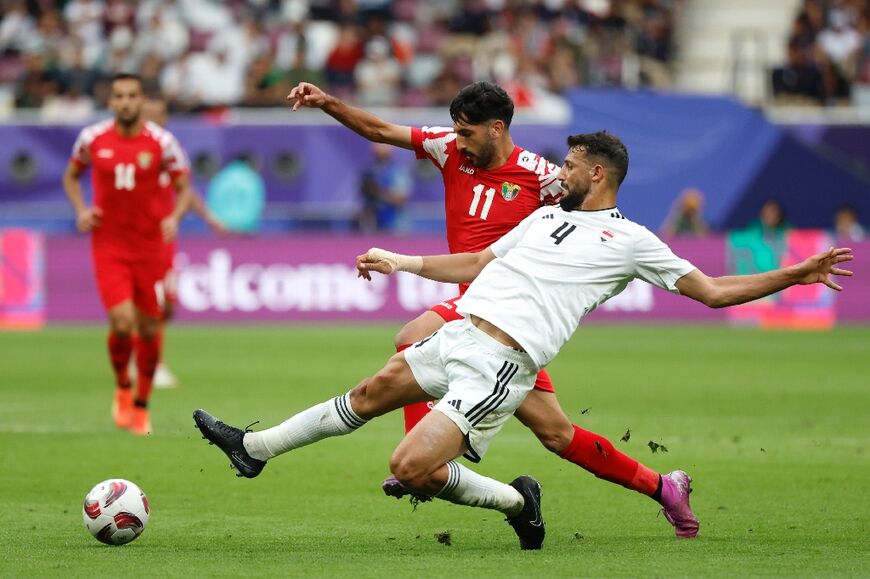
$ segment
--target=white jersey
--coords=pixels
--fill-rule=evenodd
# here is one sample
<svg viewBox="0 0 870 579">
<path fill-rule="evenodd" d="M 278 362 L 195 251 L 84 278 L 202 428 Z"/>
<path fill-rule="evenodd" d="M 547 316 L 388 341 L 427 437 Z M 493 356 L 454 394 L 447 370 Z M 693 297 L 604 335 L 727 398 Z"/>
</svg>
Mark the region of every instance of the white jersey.
<svg viewBox="0 0 870 579">
<path fill-rule="evenodd" d="M 484 268 L 457 304 L 457 311 L 464 315 L 474 314 L 490 322 L 508 334 L 522 346 L 540 368 L 549 363 L 577 329 L 582 318 L 602 303 L 623 291 L 631 280 L 638 278 L 677 294 L 675 282 L 695 268 L 692 264 L 674 255 L 670 248 L 644 227 L 625 218 L 617 208 L 595 211 L 565 211 L 555 206 L 539 208 L 490 247 L 497 257 Z"/>
</svg>

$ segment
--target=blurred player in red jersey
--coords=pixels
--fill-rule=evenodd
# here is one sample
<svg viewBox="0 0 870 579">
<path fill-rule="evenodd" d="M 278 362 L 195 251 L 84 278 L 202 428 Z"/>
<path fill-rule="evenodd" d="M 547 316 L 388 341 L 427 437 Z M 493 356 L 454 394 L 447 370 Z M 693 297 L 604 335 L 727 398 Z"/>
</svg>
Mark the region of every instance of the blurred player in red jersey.
<svg viewBox="0 0 870 579">
<path fill-rule="evenodd" d="M 448 246 L 451 253 L 478 252 L 495 242 L 541 205 L 557 203 L 562 193 L 558 178 L 560 168 L 538 155 L 515 146 L 509 131 L 514 109 L 512 100 L 501 87 L 487 82 L 477 82 L 463 88 L 450 104 L 453 128 L 435 127 L 414 128 L 391 123 L 360 109 L 350 106 L 312 84 L 303 82 L 292 89 L 287 98 L 294 102 L 293 111 L 303 107 L 319 108 L 366 139 L 413 150 L 419 158 L 428 158 L 441 172 L 445 187 L 445 210 Z M 661 504 L 666 515 L 677 509 L 688 509 L 689 484 L 680 484 L 669 475 L 661 475 L 617 450 L 609 440 L 573 424 L 559 405 L 549 375 L 542 369 L 532 391 L 514 414 L 522 423 L 532 430 L 547 449 L 591 472 L 596 476 L 652 497 Z M 455 302 L 468 286 L 463 284 L 457 297 L 437 305 L 405 325 L 395 337 L 396 350 L 400 351 L 432 334 L 448 321 L 462 319 L 455 311 Z M 408 433 L 432 407 L 430 402 L 405 407 L 405 428 Z M 393 476 L 383 482 L 384 493 L 401 498 L 408 492 Z M 698 527 L 686 530 L 675 524 L 678 536 L 694 536 Z"/>
<path fill-rule="evenodd" d="M 114 118 L 85 127 L 76 139 L 71 159 L 63 178 L 63 186 L 75 212 L 77 229 L 83 233 L 91 233 L 93 262 L 98 289 L 110 323 L 108 342 L 110 360 L 116 376 L 116 388 L 112 412 L 116 425 L 140 435 L 151 433 L 148 403 L 161 350 L 159 323 L 161 311 L 157 292 L 165 273 L 165 244 L 175 238 L 180 218 L 188 207 L 191 193 L 188 181 L 189 164 L 175 137 L 163 128 L 142 118 L 144 98 L 141 79 L 134 74 L 118 74 L 112 80 L 109 102 Z M 166 191 L 160 187 L 159 178 L 164 171 L 168 173 L 178 194 L 173 212 L 167 216 L 164 208 Z M 139 335 L 136 351 L 138 379 L 134 398 L 128 371 L 128 363 L 133 351 L 133 331 Z M 93 200 L 91 207 L 85 202 L 79 178 L 89 165 L 92 173 Z"/>
<path fill-rule="evenodd" d="M 177 284 L 174 260 L 178 243 L 174 239 L 165 244 L 164 265 L 165 273 L 158 292 L 161 306 L 161 316 L 159 330 L 162 344 L 165 324 L 173 318 L 177 299 Z M 225 226 L 208 208 L 200 195 L 191 187 L 190 208 L 205 221 L 214 232 L 220 234 L 228 233 Z M 163 98 L 153 96 L 146 99 L 142 111 L 144 119 L 165 127 L 168 121 L 167 103 Z M 161 173 L 159 182 L 165 193 L 160 195 L 164 202 L 163 215 L 171 216 L 175 208 L 176 198 L 174 185 L 168 172 Z M 178 385 L 178 379 L 161 358 L 158 362 L 153 379 L 154 388 L 172 388 Z M 131 358 L 130 376 L 133 377 L 137 374 L 135 365 Z"/>
</svg>

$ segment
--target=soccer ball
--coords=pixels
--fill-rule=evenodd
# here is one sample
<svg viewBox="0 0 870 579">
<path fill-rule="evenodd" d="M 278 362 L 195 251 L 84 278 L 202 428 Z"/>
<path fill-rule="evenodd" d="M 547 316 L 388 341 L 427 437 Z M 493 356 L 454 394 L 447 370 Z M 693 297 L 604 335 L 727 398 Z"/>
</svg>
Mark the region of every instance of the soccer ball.
<svg viewBox="0 0 870 579">
<path fill-rule="evenodd" d="M 148 522 L 150 514 L 150 506 L 147 497 L 137 485 L 125 479 L 109 479 L 98 484 L 86 495 L 83 505 L 83 518 L 86 528 L 97 540 L 110 545 L 123 545 L 136 539 L 143 531 Z"/>
</svg>

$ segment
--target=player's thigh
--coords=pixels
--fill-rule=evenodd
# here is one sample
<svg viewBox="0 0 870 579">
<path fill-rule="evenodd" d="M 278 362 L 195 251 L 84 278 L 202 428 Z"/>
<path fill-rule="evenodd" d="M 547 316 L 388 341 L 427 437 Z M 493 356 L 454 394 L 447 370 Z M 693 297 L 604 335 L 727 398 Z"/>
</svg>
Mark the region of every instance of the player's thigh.
<svg viewBox="0 0 870 579">
<path fill-rule="evenodd" d="M 432 396 L 425 392 L 418 383 L 405 358 L 404 352 L 399 352 L 391 357 L 381 370 L 371 377 L 364 380 L 352 390 L 350 394 L 352 407 L 355 413 L 362 418 L 367 420 L 413 403 L 433 400 Z"/>
<path fill-rule="evenodd" d="M 142 315 L 157 319 L 161 316 L 162 283 L 165 272 L 162 261 L 158 259 L 144 259 L 137 262 L 133 277 L 133 301 L 137 309 Z"/>
<path fill-rule="evenodd" d="M 133 300 L 134 290 L 134 268 L 127 260 L 112 256 L 94 254 L 94 269 L 96 282 L 101 301 L 106 311 L 110 313 L 110 319 L 112 319 L 111 313 L 120 303 Z"/>
<path fill-rule="evenodd" d="M 435 332 L 447 322 L 462 319 L 462 316 L 457 313 L 455 303 L 460 297 L 456 297 L 439 303 L 405 325 L 394 338 L 396 347 L 405 346 L 421 340 Z"/>
</svg>

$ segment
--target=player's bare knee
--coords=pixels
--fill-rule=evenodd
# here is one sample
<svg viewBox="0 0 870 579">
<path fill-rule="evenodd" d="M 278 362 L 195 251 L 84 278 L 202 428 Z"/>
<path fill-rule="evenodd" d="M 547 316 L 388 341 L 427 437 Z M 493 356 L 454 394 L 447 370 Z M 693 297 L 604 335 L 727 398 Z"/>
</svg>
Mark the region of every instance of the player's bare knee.
<svg viewBox="0 0 870 579">
<path fill-rule="evenodd" d="M 568 447 L 573 439 L 573 428 L 566 429 L 564 428 L 553 428 L 548 425 L 535 431 L 535 434 L 543 446 L 548 450 L 556 454 L 561 455 Z"/>
<path fill-rule="evenodd" d="M 130 336 L 136 328 L 135 320 L 131 317 L 121 315 L 111 316 L 110 321 L 112 332 L 117 335 L 125 338 Z"/>
<path fill-rule="evenodd" d="M 138 329 L 139 333 L 140 339 L 147 341 L 151 341 L 156 339 L 159 332 L 159 327 L 156 323 L 154 324 L 140 324 Z"/>
<path fill-rule="evenodd" d="M 393 475 L 398 480 L 406 487 L 410 489 L 424 489 L 429 481 L 429 474 L 428 469 L 422 468 L 419 462 L 406 454 L 397 452 L 391 457 L 390 464 L 390 470 Z"/>
</svg>

